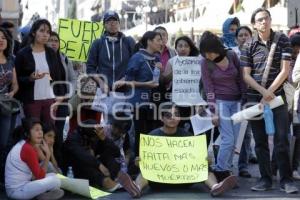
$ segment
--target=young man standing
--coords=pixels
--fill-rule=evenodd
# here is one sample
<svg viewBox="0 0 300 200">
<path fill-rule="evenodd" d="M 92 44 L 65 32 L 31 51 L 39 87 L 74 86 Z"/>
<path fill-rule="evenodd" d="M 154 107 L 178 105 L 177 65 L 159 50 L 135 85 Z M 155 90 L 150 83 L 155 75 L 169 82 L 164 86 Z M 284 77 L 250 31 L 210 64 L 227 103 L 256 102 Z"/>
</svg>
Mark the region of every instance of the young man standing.
<svg viewBox="0 0 300 200">
<path fill-rule="evenodd" d="M 288 38 L 282 34 L 278 40 L 267 80 L 266 87 L 261 86 L 263 74 L 265 70 L 269 52 L 276 33 L 271 28 L 271 16 L 269 11 L 263 8 L 259 8 L 254 11 L 251 17 L 251 23 L 256 31 L 253 38 L 248 42 L 244 46 L 241 53 L 241 65 L 243 68 L 244 81 L 250 86 L 247 92 L 247 102 L 267 104 L 278 95 L 285 97 L 285 94 L 283 88 L 283 84 L 288 77 L 292 50 Z M 274 138 L 274 151 L 280 173 L 280 190 L 289 193 L 295 193 L 299 191 L 294 185 L 292 181 L 292 173 L 289 158 L 288 125 L 288 117 L 287 102 L 285 104 L 273 109 L 275 131 Z M 268 147 L 268 136 L 266 133 L 264 119 L 262 118 L 258 120 L 252 120 L 250 121 L 256 145 L 255 148 L 258 160 L 261 177 L 260 181 L 254 186 L 251 189 L 255 191 L 265 191 L 272 188 L 272 176 L 270 158 L 270 151 Z"/>
<path fill-rule="evenodd" d="M 107 92 L 112 89 L 115 82 L 124 78 L 125 73 L 129 59 L 133 55 L 134 51 L 135 42 L 132 37 L 126 37 L 120 30 L 120 20 L 117 12 L 112 11 L 108 11 L 104 14 L 103 21 L 105 31 L 103 35 L 98 39 L 93 42 L 88 56 L 87 63 L 87 74 L 97 74 L 101 75 L 101 79 L 96 78 L 103 88 Z"/>
</svg>

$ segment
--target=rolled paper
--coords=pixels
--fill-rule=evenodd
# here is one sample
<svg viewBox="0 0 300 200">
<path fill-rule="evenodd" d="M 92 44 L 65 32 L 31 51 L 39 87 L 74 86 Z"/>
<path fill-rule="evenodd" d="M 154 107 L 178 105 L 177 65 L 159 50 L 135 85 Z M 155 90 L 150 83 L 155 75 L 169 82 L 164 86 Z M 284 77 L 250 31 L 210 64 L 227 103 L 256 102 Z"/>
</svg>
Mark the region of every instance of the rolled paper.
<svg viewBox="0 0 300 200">
<path fill-rule="evenodd" d="M 259 103 L 255 105 L 245 109 L 239 112 L 232 115 L 231 118 L 232 119 L 234 124 L 239 123 L 245 120 L 249 120 L 256 116 L 257 116 L 263 113 L 263 108 L 259 106 L 262 105 Z M 284 104 L 284 102 L 281 96 L 278 96 L 269 102 L 269 104 L 271 109 L 278 107 Z"/>
</svg>

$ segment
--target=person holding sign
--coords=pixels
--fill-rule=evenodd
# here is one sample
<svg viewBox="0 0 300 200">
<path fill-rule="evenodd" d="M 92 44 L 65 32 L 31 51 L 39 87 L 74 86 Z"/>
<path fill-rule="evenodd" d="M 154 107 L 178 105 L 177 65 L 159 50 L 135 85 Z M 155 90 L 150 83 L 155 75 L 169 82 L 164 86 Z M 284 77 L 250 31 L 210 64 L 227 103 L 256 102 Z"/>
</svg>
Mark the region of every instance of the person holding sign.
<svg viewBox="0 0 300 200">
<path fill-rule="evenodd" d="M 168 60 L 165 70 L 162 75 L 162 79 L 165 85 L 168 85 L 168 91 L 172 91 L 171 86 L 172 88 L 173 68 L 173 67 L 178 57 L 195 57 L 199 56 L 199 50 L 188 36 L 182 36 L 178 38 L 177 38 L 175 42 L 175 48 L 178 54 L 178 55 Z M 191 124 L 189 118 L 191 116 L 193 107 L 187 106 L 183 106 L 179 108 L 180 110 L 181 117 L 183 117 L 189 120 L 183 120 L 181 121 L 183 125 L 181 126 L 185 127 L 186 131 L 190 131 L 191 129 Z"/>
<path fill-rule="evenodd" d="M 57 102 L 62 102 L 61 98 L 56 97 L 57 94 L 59 96 L 64 95 L 64 89 L 60 85 L 52 86 L 51 84 L 57 81 L 63 81 L 61 74 L 61 71 L 57 57 L 52 49 L 47 46 L 50 37 L 51 25 L 49 21 L 45 19 L 41 19 L 34 22 L 30 31 L 29 37 L 30 45 L 23 48 L 17 53 L 15 62 L 17 75 L 19 84 L 18 98 L 23 102 L 25 117 L 32 117 L 40 119 L 44 122 L 54 121 L 51 117 L 51 105 Z M 53 111 L 55 111 L 56 106 L 53 106 Z"/>
<path fill-rule="evenodd" d="M 122 186 L 132 197 L 140 197 L 140 191 L 127 173 L 121 170 L 121 163 L 118 163 L 115 158 L 120 158 L 120 149 L 115 145 L 113 141 L 106 136 L 102 126 L 101 126 L 94 120 L 90 119 L 85 121 L 84 121 L 78 126 L 77 130 L 68 137 L 65 143 L 65 157 L 67 161 L 72 167 L 76 178 L 88 179 L 91 185 L 98 188 L 103 188 L 109 192 L 112 192 L 118 189 Z"/>
<path fill-rule="evenodd" d="M 162 123 L 163 121 L 163 126 L 151 131 L 148 135 L 167 137 L 180 137 L 193 136 L 193 134 L 187 132 L 183 129 L 178 127 L 180 121 L 179 112 L 178 108 L 172 103 L 166 103 L 162 106 L 161 119 Z M 223 180 L 222 182 L 218 183 L 215 175 L 209 171 L 208 178 L 205 183 L 211 190 L 211 196 L 218 196 L 231 189 L 237 185 L 237 181 L 235 176 L 230 176 Z M 188 187 L 192 184 L 169 184 L 153 182 L 149 181 L 144 178 L 142 174 L 139 174 L 135 181 L 138 186 L 141 190 L 149 185 L 151 188 L 155 188 L 159 189 L 164 188 L 177 188 Z M 140 157 L 136 158 L 136 165 L 139 165 Z"/>
<path fill-rule="evenodd" d="M 215 173 L 220 181 L 231 174 L 231 169 L 235 146 L 240 127 L 240 124 L 233 124 L 233 123 L 230 117 L 235 113 L 239 111 L 242 98 L 244 94 L 245 86 L 240 68 L 240 61 L 234 51 L 225 49 L 219 37 L 209 31 L 205 31 L 200 40 L 200 52 L 204 59 L 201 60 L 201 65 L 203 84 L 209 105 L 210 110 L 214 115 L 213 120 L 213 124 L 218 127 L 221 137 L 221 141 L 217 158 L 217 163 L 214 169 Z M 216 105 L 218 109 L 215 109 Z"/>
<path fill-rule="evenodd" d="M 43 132 L 41 122 L 37 119 L 30 118 L 23 120 L 22 127 L 18 127 L 19 135 L 25 135 L 25 140 L 20 140 L 11 150 L 7 157 L 5 169 L 5 184 L 7 196 L 14 199 L 31 199 L 36 197 L 38 199 L 60 199 L 64 195 L 64 191 L 60 189 L 61 182 L 55 173 L 46 173 L 51 155 L 51 153 L 47 144 L 43 138 Z M 40 148 L 43 152 L 45 156 L 44 162 L 40 165 L 38 155 L 37 148 Z"/>
<path fill-rule="evenodd" d="M 105 32 L 100 38 L 93 41 L 92 45 L 90 49 L 87 61 L 87 74 L 99 74 L 103 77 L 100 78 L 96 76 L 96 78 L 100 84 L 99 85 L 107 92 L 112 89 L 115 82 L 124 78 L 127 65 L 130 58 L 133 55 L 135 42 L 132 37 L 126 37 L 120 30 L 120 21 L 118 13 L 112 11 L 108 11 L 104 14 L 103 21 Z"/>
</svg>

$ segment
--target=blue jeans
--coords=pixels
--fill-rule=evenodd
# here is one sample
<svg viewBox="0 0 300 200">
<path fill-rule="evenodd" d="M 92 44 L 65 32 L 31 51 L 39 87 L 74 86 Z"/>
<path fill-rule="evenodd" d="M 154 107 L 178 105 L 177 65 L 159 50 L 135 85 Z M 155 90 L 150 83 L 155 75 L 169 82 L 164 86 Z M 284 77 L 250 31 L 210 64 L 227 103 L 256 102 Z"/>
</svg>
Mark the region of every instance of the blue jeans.
<svg viewBox="0 0 300 200">
<path fill-rule="evenodd" d="M 215 166 L 215 170 L 218 171 L 226 171 L 231 170 L 232 162 L 234 153 L 235 145 L 239 131 L 240 127 L 240 123 L 238 124 L 233 124 L 233 122 L 230 117 L 235 113 L 239 111 L 240 109 L 240 102 L 238 101 L 232 101 L 218 100 L 216 101 L 219 113 L 219 130 L 221 138 L 221 141 L 217 158 L 217 165 Z"/>
</svg>

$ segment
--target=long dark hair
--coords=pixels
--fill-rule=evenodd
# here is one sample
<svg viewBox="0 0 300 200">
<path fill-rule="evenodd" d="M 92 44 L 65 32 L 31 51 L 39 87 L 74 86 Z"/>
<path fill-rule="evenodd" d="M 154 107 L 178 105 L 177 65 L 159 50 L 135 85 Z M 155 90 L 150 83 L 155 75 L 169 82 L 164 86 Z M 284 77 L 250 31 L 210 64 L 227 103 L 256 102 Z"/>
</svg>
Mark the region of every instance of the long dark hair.
<svg viewBox="0 0 300 200">
<path fill-rule="evenodd" d="M 39 124 L 43 125 L 42 124 L 40 120 L 36 118 L 26 118 L 22 119 L 22 125 L 19 126 L 15 128 L 12 135 L 13 141 L 14 145 L 15 144 L 19 141 L 23 139 L 29 139 L 30 135 L 30 131 L 34 125 Z"/>
<path fill-rule="evenodd" d="M 135 46 L 135 52 L 136 52 L 141 48 L 142 48 L 146 49 L 148 46 L 148 40 L 153 40 L 158 34 L 161 38 L 161 34 L 157 32 L 153 31 L 147 31 L 147 33 L 146 31 L 140 40 Z"/>
<path fill-rule="evenodd" d="M 216 53 L 220 55 L 226 55 L 226 50 L 222 42 L 218 36 L 209 31 L 205 31 L 202 35 L 200 41 L 199 47 L 200 51 L 200 53 L 205 59 L 205 53 Z"/>
<path fill-rule="evenodd" d="M 4 36 L 7 41 L 7 48 L 3 51 L 3 55 L 4 54 L 6 58 L 10 57 L 12 53 L 12 36 L 9 35 L 8 30 L 4 29 L 5 28 L 0 27 L 0 32 L 2 32 Z"/>
<path fill-rule="evenodd" d="M 40 19 L 36 21 L 35 21 L 32 26 L 29 33 L 28 38 L 28 42 L 29 44 L 33 44 L 34 43 L 35 35 L 38 29 L 43 25 L 45 25 L 49 27 L 50 33 L 52 30 L 51 25 L 49 21 L 46 19 Z"/>
<path fill-rule="evenodd" d="M 197 56 L 199 55 L 199 51 L 198 49 L 192 41 L 188 36 L 182 36 L 178 38 L 177 38 L 175 42 L 175 48 L 176 50 L 179 41 L 182 40 L 188 43 L 189 46 L 191 51 L 190 50 L 190 54 L 187 56 Z"/>
</svg>

